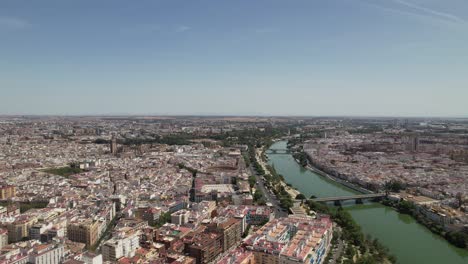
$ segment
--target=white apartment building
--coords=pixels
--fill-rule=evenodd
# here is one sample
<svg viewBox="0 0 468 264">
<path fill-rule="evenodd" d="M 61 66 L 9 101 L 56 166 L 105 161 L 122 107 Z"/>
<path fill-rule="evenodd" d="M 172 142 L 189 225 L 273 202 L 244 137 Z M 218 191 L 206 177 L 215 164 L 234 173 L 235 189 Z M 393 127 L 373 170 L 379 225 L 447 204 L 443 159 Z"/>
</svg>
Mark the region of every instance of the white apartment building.
<svg viewBox="0 0 468 264">
<path fill-rule="evenodd" d="M 115 261 L 123 257 L 134 257 L 136 250 L 140 247 L 139 242 L 139 232 L 134 232 L 131 234 L 121 238 L 115 237 L 105 242 L 102 248 L 102 253 L 104 261 Z"/>
</svg>

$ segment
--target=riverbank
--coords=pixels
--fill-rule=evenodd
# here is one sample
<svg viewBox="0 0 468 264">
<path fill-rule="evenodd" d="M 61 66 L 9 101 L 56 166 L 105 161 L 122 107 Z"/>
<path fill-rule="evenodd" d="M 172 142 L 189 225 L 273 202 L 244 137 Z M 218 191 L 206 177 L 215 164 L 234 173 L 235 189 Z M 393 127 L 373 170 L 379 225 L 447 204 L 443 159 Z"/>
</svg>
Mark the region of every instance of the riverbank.
<svg viewBox="0 0 468 264">
<path fill-rule="evenodd" d="M 387 206 L 395 210 L 400 213 L 406 214 L 410 216 L 420 224 L 425 227 L 434 234 L 439 236 L 444 239 L 448 242 L 457 247 L 467 250 L 468 238 L 465 234 L 458 232 L 449 232 L 444 230 L 435 222 L 420 215 L 415 212 L 415 208 L 410 209 L 406 210 L 401 210 L 398 203 L 383 200 L 380 204 Z M 311 164 L 309 158 L 306 166 L 304 166 L 295 159 L 296 163 L 300 166 L 304 167 L 315 173 L 319 175 L 356 191 L 363 193 L 374 193 L 370 190 L 368 190 L 361 186 L 356 185 L 343 180 L 336 177 L 332 175 L 327 173 Z"/>
<path fill-rule="evenodd" d="M 323 171 L 316 167 L 314 167 L 310 162 L 304 167 L 319 175 L 325 177 L 348 188 L 352 189 L 363 194 L 369 194 L 374 193 L 374 192 L 365 188 L 341 179 L 334 176 Z M 302 165 L 298 163 L 298 165 Z"/>
<path fill-rule="evenodd" d="M 352 218 L 350 214 L 341 208 L 329 207 L 323 204 L 313 202 L 309 200 L 308 202 L 296 202 L 292 210 L 293 214 L 305 215 L 326 214 L 330 216 L 333 222 L 335 227 L 340 227 L 335 229 L 334 234 L 335 242 L 338 238 L 345 243 L 340 243 L 340 254 L 336 255 L 331 249 L 328 253 L 324 263 L 334 263 L 338 259 L 347 263 L 383 263 L 387 264 L 396 263 L 395 257 L 390 255 L 388 250 L 377 240 L 364 235 L 356 222 Z M 263 169 L 273 175 L 278 175 L 275 168 L 265 163 L 266 159 L 264 149 L 255 149 L 255 157 L 258 161 Z M 305 197 L 301 192 L 295 189 L 281 177 L 281 180 L 278 182 L 282 188 L 288 188 L 289 198 L 299 195 Z M 331 248 L 337 245 L 332 243 Z"/>
<path fill-rule="evenodd" d="M 257 159 L 264 170 L 270 172 L 271 175 L 277 174 L 275 170 L 273 173 L 272 169 L 275 169 L 269 167 L 266 159 L 267 157 L 265 153 L 265 148 L 267 148 L 270 146 L 266 146 L 259 149 L 257 147 L 256 151 L 256 155 Z M 301 193 L 299 191 L 295 189 L 290 186 L 282 179 L 281 178 L 280 183 L 289 195 L 290 195 L 291 199 L 296 199 L 294 198 Z"/>
<path fill-rule="evenodd" d="M 379 203 L 371 203 L 357 204 L 345 202 L 342 208 L 351 215 L 361 229 L 364 234 L 369 235 L 379 240 L 385 247 L 389 248 L 391 253 L 396 256 L 398 264 L 412 264 L 417 263 L 434 264 L 438 263 L 465 264 L 468 260 L 468 253 L 464 250 L 453 246 L 444 239 L 432 233 L 425 227 L 419 224 L 412 218 L 409 215 L 401 214 L 392 208 L 383 205 Z M 271 154 L 269 158 L 268 164 L 274 167 L 278 173 L 284 175 L 285 181 L 291 184 L 307 197 L 313 195 L 317 197 L 346 196 L 357 194 L 357 192 L 329 179 L 299 165 L 290 154 Z M 271 148 L 278 149 L 286 149 L 286 141 L 281 141 L 274 144 Z"/>
<path fill-rule="evenodd" d="M 419 213 L 415 205 L 410 202 L 403 200 L 397 201 L 383 200 L 381 203 L 386 206 L 390 207 L 394 209 L 400 213 L 405 214 L 410 216 L 414 219 L 420 224 L 424 226 L 428 229 L 434 234 L 439 236 L 447 240 L 448 242 L 457 247 L 468 251 L 468 235 L 458 232 L 445 230 L 441 225 L 431 220 Z"/>
</svg>

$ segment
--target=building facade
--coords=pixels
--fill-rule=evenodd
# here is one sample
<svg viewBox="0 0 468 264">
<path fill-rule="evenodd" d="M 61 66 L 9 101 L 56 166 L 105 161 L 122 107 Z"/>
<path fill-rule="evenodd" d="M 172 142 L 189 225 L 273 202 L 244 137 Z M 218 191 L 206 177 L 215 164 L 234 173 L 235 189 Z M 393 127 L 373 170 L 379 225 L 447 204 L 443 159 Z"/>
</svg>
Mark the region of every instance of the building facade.
<svg viewBox="0 0 468 264">
<path fill-rule="evenodd" d="M 72 241 L 76 242 L 85 243 L 88 248 L 94 245 L 98 241 L 99 222 L 90 220 L 83 221 L 73 222 L 67 225 L 67 237 Z"/>
</svg>

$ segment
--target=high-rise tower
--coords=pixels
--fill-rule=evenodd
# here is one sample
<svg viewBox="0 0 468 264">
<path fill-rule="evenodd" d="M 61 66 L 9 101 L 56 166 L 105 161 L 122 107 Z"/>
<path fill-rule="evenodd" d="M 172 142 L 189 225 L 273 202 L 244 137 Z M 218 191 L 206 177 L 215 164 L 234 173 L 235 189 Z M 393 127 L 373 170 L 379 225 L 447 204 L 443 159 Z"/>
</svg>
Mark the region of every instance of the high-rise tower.
<svg viewBox="0 0 468 264">
<path fill-rule="evenodd" d="M 111 154 L 115 155 L 117 152 L 117 141 L 115 137 L 113 136 L 110 143 L 110 150 Z"/>
</svg>

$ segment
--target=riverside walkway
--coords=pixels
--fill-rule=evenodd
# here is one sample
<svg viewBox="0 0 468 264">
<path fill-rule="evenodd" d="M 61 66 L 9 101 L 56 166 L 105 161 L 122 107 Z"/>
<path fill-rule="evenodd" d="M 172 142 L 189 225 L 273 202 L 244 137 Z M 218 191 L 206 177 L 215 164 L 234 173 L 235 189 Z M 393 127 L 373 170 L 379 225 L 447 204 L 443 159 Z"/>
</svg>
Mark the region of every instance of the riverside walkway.
<svg viewBox="0 0 468 264">
<path fill-rule="evenodd" d="M 347 196 L 327 197 L 319 198 L 307 199 L 316 202 L 338 202 L 350 200 L 361 200 L 366 199 L 381 198 L 386 197 L 386 193 L 375 193 L 371 194 L 367 194 L 353 195 Z"/>
</svg>

